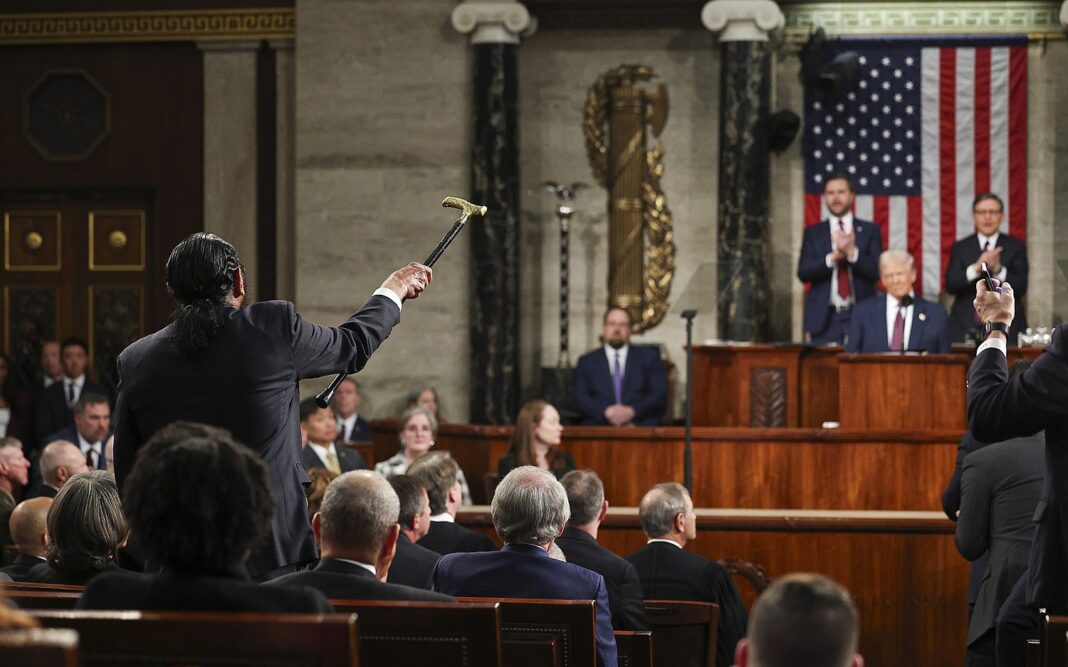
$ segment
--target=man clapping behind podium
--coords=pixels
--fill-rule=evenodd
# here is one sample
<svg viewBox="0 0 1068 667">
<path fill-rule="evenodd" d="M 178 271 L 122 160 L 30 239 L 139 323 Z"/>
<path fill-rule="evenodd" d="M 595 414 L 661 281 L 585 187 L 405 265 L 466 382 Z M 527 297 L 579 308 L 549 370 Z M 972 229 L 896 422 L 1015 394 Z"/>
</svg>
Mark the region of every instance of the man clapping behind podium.
<svg viewBox="0 0 1068 667">
<path fill-rule="evenodd" d="M 881 254 L 879 260 L 880 278 L 886 290 L 886 295 L 872 297 L 858 304 L 854 310 L 846 345 L 846 353 L 874 353 L 892 351 L 924 351 L 932 353 L 950 353 L 946 311 L 939 305 L 916 297 L 913 288 L 917 275 L 913 258 L 909 253 L 898 250 L 888 250 Z"/>
</svg>

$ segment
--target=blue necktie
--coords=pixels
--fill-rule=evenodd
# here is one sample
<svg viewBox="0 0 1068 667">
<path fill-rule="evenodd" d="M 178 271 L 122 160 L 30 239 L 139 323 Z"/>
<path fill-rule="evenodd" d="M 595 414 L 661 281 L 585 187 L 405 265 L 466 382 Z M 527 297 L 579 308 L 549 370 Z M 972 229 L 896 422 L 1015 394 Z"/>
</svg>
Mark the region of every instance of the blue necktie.
<svg viewBox="0 0 1068 667">
<path fill-rule="evenodd" d="M 615 355 L 613 371 L 613 385 L 616 404 L 622 404 L 622 399 L 621 395 L 622 391 L 622 373 L 620 360 L 621 354 L 616 350 Z"/>
</svg>

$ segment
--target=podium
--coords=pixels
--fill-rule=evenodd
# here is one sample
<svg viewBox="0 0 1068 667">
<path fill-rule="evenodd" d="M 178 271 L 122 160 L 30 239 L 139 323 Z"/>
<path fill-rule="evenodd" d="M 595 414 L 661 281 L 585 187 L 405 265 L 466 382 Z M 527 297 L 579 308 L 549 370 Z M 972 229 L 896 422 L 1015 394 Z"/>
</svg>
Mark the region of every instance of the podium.
<svg viewBox="0 0 1068 667">
<path fill-rule="evenodd" d="M 967 428 L 966 407 L 966 374 L 971 359 L 954 354 L 932 355 L 886 353 L 882 354 L 844 354 L 839 357 L 839 420 L 842 429 L 894 430 L 909 431 Z"/>
</svg>

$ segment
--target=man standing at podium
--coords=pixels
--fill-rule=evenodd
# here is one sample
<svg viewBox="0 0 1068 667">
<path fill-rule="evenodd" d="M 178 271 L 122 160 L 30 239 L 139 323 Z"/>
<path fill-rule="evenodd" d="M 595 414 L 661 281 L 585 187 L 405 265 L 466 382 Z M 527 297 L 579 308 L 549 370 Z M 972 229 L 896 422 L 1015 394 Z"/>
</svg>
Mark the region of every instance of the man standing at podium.
<svg viewBox="0 0 1068 667">
<path fill-rule="evenodd" d="M 882 253 L 879 259 L 880 277 L 887 294 L 864 300 L 855 307 L 846 344 L 846 352 L 865 353 L 918 351 L 933 353 L 950 353 L 946 311 L 939 304 L 929 302 L 915 296 L 913 288 L 917 275 L 913 258 L 909 253 L 899 250 L 889 250 Z"/>
<path fill-rule="evenodd" d="M 845 175 L 833 174 L 824 182 L 824 201 L 829 213 L 828 218 L 807 228 L 804 233 L 797 273 L 799 280 L 811 284 L 805 299 L 803 327 L 810 341 L 817 344 L 843 343 L 849 328 L 853 305 L 875 295 L 874 284 L 878 277 L 878 259 L 883 249 L 879 227 L 871 222 L 854 219 L 852 208 L 855 195 L 851 181 Z"/>
</svg>

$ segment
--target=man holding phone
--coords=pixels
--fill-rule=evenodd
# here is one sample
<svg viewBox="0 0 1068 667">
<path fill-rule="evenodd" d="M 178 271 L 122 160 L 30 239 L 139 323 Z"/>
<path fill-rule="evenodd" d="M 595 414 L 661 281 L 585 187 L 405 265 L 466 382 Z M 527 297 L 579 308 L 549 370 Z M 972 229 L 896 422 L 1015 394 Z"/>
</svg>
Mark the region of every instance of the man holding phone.
<svg viewBox="0 0 1068 667">
<path fill-rule="evenodd" d="M 1004 205 L 999 196 L 989 191 L 978 195 L 974 200 L 972 209 L 975 233 L 957 241 L 952 247 L 945 277 L 945 289 L 955 297 L 950 313 L 950 338 L 952 342 L 962 342 L 979 337 L 980 323 L 972 307 L 972 300 L 975 294 L 975 283 L 982 278 L 982 263 L 986 263 L 993 278 L 1001 282 L 1010 282 L 1021 305 L 1008 337 L 1009 345 L 1016 346 L 1016 332 L 1027 328 L 1022 299 L 1027 291 L 1029 269 L 1026 248 L 1023 242 L 1001 231 L 1001 226 L 1004 219 Z"/>
</svg>

